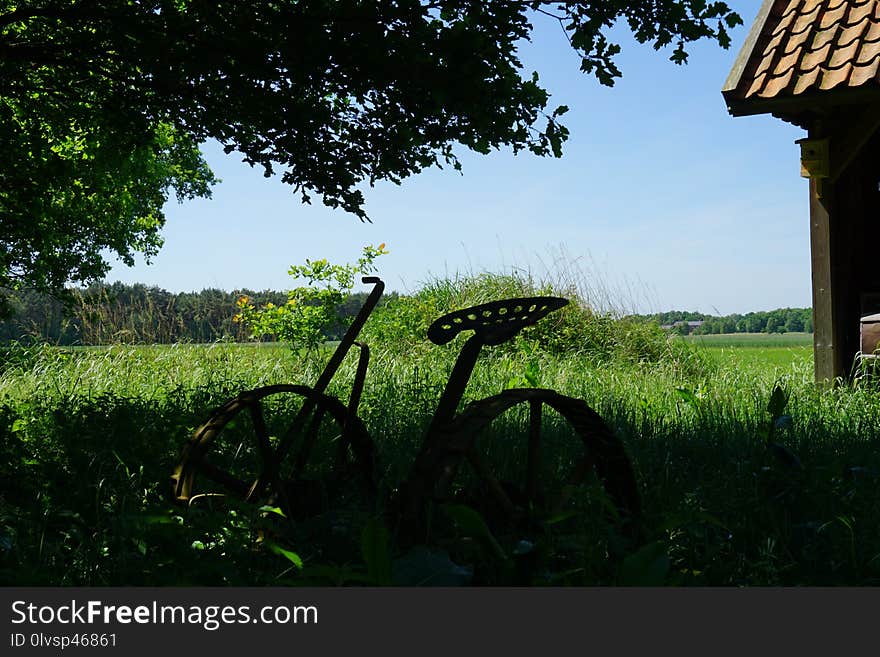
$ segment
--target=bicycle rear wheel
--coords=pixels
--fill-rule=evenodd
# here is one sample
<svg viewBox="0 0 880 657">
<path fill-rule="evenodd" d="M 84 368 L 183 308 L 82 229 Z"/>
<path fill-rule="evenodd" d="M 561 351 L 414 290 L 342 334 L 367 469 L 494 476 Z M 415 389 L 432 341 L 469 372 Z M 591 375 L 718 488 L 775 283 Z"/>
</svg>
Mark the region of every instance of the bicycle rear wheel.
<svg viewBox="0 0 880 657">
<path fill-rule="evenodd" d="M 428 497 L 434 502 L 464 501 L 480 512 L 493 530 L 531 531 L 547 522 L 556 523 L 590 504 L 605 509 L 622 534 L 637 540 L 641 502 L 635 475 L 623 445 L 597 413 L 581 400 L 543 389 L 513 389 L 470 404 L 452 422 L 438 428 L 419 457 L 407 487 L 411 511 L 423 505 Z"/>
</svg>

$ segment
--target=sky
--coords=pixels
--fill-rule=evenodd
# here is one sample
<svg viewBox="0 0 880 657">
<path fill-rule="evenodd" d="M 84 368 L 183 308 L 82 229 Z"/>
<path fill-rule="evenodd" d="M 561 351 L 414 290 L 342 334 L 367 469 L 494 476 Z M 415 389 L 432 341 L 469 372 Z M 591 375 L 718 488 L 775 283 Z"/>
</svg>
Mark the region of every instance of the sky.
<svg viewBox="0 0 880 657">
<path fill-rule="evenodd" d="M 648 313 L 675 309 L 722 314 L 811 305 L 807 180 L 800 177 L 798 140 L 805 132 L 769 115 L 731 118 L 720 91 L 758 9 L 760 0 L 729 1 L 746 23 L 732 30 L 732 47 L 726 51 L 713 42 L 690 44 L 688 65 L 670 63 L 670 53 L 637 43 L 625 29 L 615 31 L 623 50 L 616 60 L 624 76 L 609 88 L 579 71 L 579 58 L 569 47 L 557 21 L 536 15 L 534 37 L 518 51 L 526 73 L 536 70 L 551 96 L 549 109 L 564 103 L 571 109 L 562 120 L 572 133 L 560 159 L 500 150 L 484 156 L 459 149 L 463 171 L 431 169 L 404 181 L 363 188 L 371 224 L 324 206 L 316 196 L 308 206 L 277 178 L 269 179 L 210 142 L 202 146 L 207 161 L 221 181 L 210 198 L 167 203 L 163 248 L 150 264 L 115 264 L 106 280 L 155 285 L 173 292 L 219 289 L 285 290 L 298 284 L 286 274 L 289 266 L 322 257 L 336 263 L 354 262 L 365 244 L 385 243 L 389 252 L 375 262 L 389 289 L 405 293 L 436 277 L 519 270 L 541 279 L 576 282 L 588 300 L 602 309 Z"/>
</svg>

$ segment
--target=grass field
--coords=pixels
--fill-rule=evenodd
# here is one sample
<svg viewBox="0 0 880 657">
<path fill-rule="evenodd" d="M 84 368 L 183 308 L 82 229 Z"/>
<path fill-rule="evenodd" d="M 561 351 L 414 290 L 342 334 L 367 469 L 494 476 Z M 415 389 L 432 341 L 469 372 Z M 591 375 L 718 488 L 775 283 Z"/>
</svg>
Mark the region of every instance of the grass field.
<svg viewBox="0 0 880 657">
<path fill-rule="evenodd" d="M 283 485 L 258 505 L 245 503 L 200 474 L 188 507 L 172 503 L 170 477 L 184 445 L 212 411 L 242 391 L 282 383 L 314 385 L 329 354 L 298 352 L 276 345 L 117 346 L 73 349 L 12 347 L 0 352 L 0 585 L 360 585 L 364 584 L 591 585 L 880 585 L 880 535 L 876 530 L 876 509 L 880 508 L 880 389 L 867 379 L 820 387 L 814 385 L 808 335 L 668 338 L 659 327 L 596 312 L 587 303 L 571 303 L 502 345 L 485 349 L 464 392 L 463 405 L 515 388 L 546 388 L 586 402 L 610 428 L 605 436 L 583 410 L 572 423 L 545 404 L 539 425 L 529 419 L 528 403 L 515 406 L 472 435 L 470 463 L 454 470 L 446 502 L 406 509 L 407 478 L 465 336 L 439 347 L 425 341 L 426 326 L 443 313 L 497 299 L 551 294 L 577 300 L 577 292 L 536 283 L 526 276 L 483 274 L 429 282 L 420 292 L 377 307 L 361 334 L 372 353 L 358 414 L 375 447 L 375 494 L 328 477 L 347 425 L 345 406 L 356 371 L 356 355 L 350 354 L 327 391 L 343 401 L 316 421 L 314 449 L 295 477 L 302 437 L 278 467 Z M 276 449 L 303 401 L 290 391 L 265 398 L 262 414 L 240 413 L 215 434 L 206 458 L 249 488 L 260 467 L 260 453 Z M 530 484 L 523 480 L 531 435 L 540 427 L 540 475 Z M 627 518 L 620 496 L 628 462 L 637 481 L 630 508 L 640 500 L 640 512 Z M 468 413 L 473 428 L 501 408 L 492 402 Z M 406 513 L 422 518 L 418 541 L 406 532 Z M 514 522 L 505 510 L 505 502 L 522 512 Z M 623 445 L 624 458 L 613 458 L 614 445 Z"/>
<path fill-rule="evenodd" d="M 791 368 L 800 368 L 806 363 L 812 364 L 812 333 L 756 334 L 731 334 L 694 335 L 683 337 L 688 343 L 702 348 L 722 366 L 737 363 L 745 365 L 754 365 L 760 368 L 769 367 L 782 371 Z"/>
<path fill-rule="evenodd" d="M 758 333 L 742 333 L 720 334 L 694 335 L 684 336 L 683 339 L 691 343 L 710 348 L 734 347 L 738 348 L 753 347 L 758 348 L 781 347 L 812 347 L 813 334 L 800 332 L 789 332 L 776 334 Z"/>
<path fill-rule="evenodd" d="M 880 391 L 863 383 L 824 390 L 814 387 L 809 347 L 699 341 L 659 362 L 593 360 L 583 357 L 500 351 L 480 360 L 465 399 L 482 398 L 521 383 L 525 372 L 539 385 L 584 399 L 609 423 L 632 457 L 644 503 L 644 535 L 640 545 L 622 543 L 594 492 L 584 498 L 580 523 L 574 529 L 555 525 L 528 539 L 496 531 L 505 558 L 479 541 L 442 543 L 417 565 L 443 573 L 471 573 L 455 583 L 536 584 L 880 584 L 880 536 L 876 533 L 880 432 Z M 183 444 L 212 409 L 241 390 L 281 382 L 314 383 L 322 358 L 305 358 L 284 348 L 217 344 L 63 350 L 48 347 L 6 352 L 0 382 L 0 582 L 7 584 L 282 584 L 383 583 L 363 546 L 364 537 L 380 537 L 395 565 L 395 582 L 413 565 L 411 555 L 370 518 L 383 507 L 358 511 L 343 532 L 338 514 L 331 527 L 302 522 L 287 530 L 253 528 L 269 520 L 245 506 L 214 513 L 198 508 L 178 509 L 168 502 L 168 478 Z M 453 344 L 408 357 L 376 349 L 359 411 L 379 451 L 382 490 L 390 496 L 411 464 L 458 348 Z M 772 428 L 772 441 L 795 453 L 802 467 L 790 469 L 767 448 L 770 398 L 777 384 L 790 396 Z M 499 473 L 516 461 L 510 422 L 498 428 L 487 454 Z M 330 389 L 345 400 L 355 367 L 350 357 Z M 525 556 L 513 557 L 517 544 L 535 547 Z M 572 445 L 554 446 L 561 464 Z M 567 437 L 551 427 L 550 436 Z M 450 559 L 466 569 L 453 570 Z"/>
</svg>

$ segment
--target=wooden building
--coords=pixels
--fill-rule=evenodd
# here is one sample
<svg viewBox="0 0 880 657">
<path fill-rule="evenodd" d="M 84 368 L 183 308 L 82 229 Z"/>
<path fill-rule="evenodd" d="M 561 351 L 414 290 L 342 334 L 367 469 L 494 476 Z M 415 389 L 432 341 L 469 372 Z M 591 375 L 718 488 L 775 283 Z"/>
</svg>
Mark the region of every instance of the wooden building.
<svg viewBox="0 0 880 657">
<path fill-rule="evenodd" d="M 880 313 L 880 0 L 765 0 L 722 91 L 730 113 L 735 116 L 767 113 L 807 130 L 807 137 L 799 141 L 801 148 L 801 174 L 809 179 L 815 370 L 817 381 L 849 374 L 860 349 L 861 318 Z"/>
</svg>

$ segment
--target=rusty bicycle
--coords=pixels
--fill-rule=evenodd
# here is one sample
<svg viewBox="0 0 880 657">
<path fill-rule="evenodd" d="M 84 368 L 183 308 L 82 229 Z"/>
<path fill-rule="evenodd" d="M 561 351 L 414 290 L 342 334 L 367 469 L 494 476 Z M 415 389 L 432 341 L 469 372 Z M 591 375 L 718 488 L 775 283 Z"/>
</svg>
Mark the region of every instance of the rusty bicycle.
<svg viewBox="0 0 880 657">
<path fill-rule="evenodd" d="M 482 348 L 503 344 L 524 329 L 569 303 L 565 298 L 538 296 L 502 300 L 463 309 L 442 316 L 431 324 L 426 336 L 436 345 L 448 344 L 462 331 L 473 331 L 460 350 L 412 466 L 387 507 L 394 527 L 412 541 L 426 540 L 429 529 L 426 517 L 433 505 L 457 499 L 467 479 L 477 506 L 510 525 L 560 512 L 575 490 L 594 473 L 624 531 L 633 532 L 641 510 L 637 481 L 623 445 L 599 415 L 582 400 L 541 388 L 513 388 L 471 403 L 458 410 Z M 377 446 L 358 413 L 370 356 L 369 347 L 356 339 L 385 289 L 379 277 L 364 277 L 363 282 L 374 286 L 314 385 L 275 384 L 243 392 L 214 411 L 186 443 L 172 476 L 174 500 L 185 505 L 231 496 L 247 501 L 274 504 L 291 517 L 302 517 L 355 500 L 376 500 Z M 518 483 L 496 472 L 486 454 L 492 440 L 514 441 L 513 433 L 523 433 Z M 347 404 L 325 392 L 349 351 L 359 347 L 356 371 Z M 552 424 L 564 426 L 566 436 L 578 446 L 560 458 L 544 449 L 542 432 Z M 516 418 L 486 438 L 487 429 L 510 414 Z"/>
</svg>

